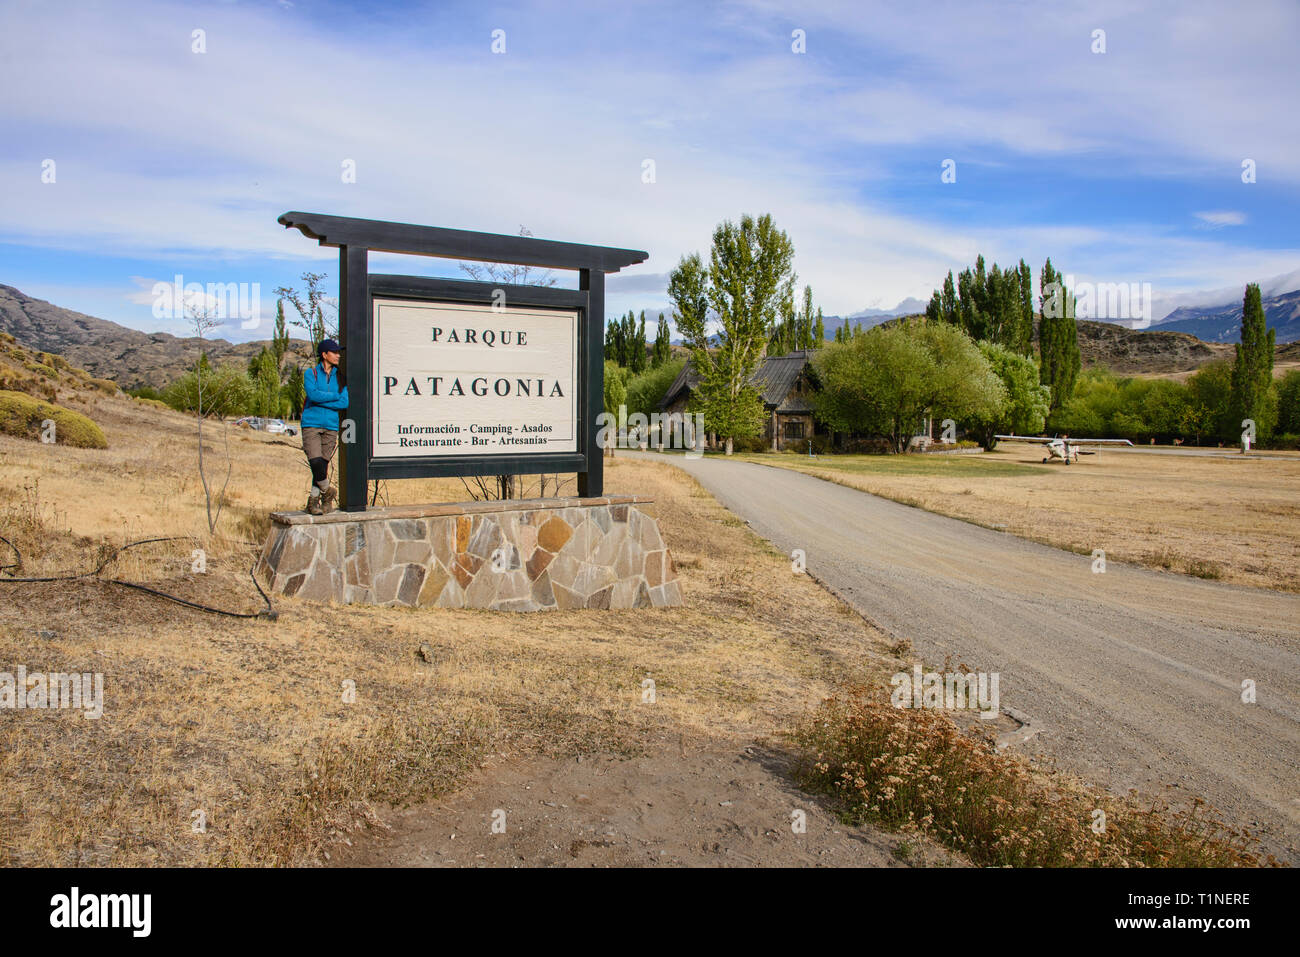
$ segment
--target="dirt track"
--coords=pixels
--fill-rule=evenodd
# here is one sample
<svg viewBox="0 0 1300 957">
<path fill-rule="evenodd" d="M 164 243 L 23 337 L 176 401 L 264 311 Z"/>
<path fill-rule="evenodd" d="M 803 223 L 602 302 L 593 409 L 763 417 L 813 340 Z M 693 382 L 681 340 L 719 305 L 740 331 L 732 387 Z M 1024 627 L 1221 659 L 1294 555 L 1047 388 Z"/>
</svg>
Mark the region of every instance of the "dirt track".
<svg viewBox="0 0 1300 957">
<path fill-rule="evenodd" d="M 1103 574 L 1092 572 L 1093 559 L 923 511 L 787 470 L 712 458 L 692 459 L 648 456 L 681 466 L 729 508 L 782 550 L 804 549 L 809 570 L 883 630 L 912 641 L 920 660 L 941 668 L 946 658 L 1001 675 L 1001 704 L 1026 713 L 1039 731 L 1028 746 L 1055 758 L 1060 765 L 1119 792 L 1132 787 L 1151 797 L 1205 796 L 1232 823 L 1248 826 L 1278 856 L 1296 863 L 1300 852 L 1300 597 L 1110 563 Z M 1242 703 L 1242 682 L 1255 682 L 1257 704 Z"/>
<path fill-rule="evenodd" d="M 961 858 L 924 839 L 843 824 L 815 798 L 799 790 L 791 781 L 787 756 L 760 746 L 701 749 L 678 741 L 635 759 L 604 755 L 494 763 L 443 802 L 383 814 L 388 835 L 368 835 L 353 847 L 335 845 L 331 866 L 474 867 L 706 866 L 711 867 L 801 866 L 838 867 L 967 866 Z M 500 829 L 493 831 L 494 813 Z"/>
</svg>

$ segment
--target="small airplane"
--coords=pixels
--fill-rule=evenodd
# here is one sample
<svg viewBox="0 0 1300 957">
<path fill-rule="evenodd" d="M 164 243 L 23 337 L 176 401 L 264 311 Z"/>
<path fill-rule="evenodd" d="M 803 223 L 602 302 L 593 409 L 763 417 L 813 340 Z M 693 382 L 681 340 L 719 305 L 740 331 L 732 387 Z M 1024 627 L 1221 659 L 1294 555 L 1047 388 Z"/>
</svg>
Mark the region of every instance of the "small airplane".
<svg viewBox="0 0 1300 957">
<path fill-rule="evenodd" d="M 1133 442 L 1127 439 L 1073 439 L 1066 435 L 1051 438 L 1010 435 L 996 435 L 998 441 L 1021 442 L 1044 445 L 1047 456 L 1042 459 L 1043 463 L 1058 459 L 1064 461 L 1067 466 L 1078 459 L 1079 454 L 1097 454 L 1080 447 L 1091 446 L 1116 445 L 1133 447 Z"/>
</svg>

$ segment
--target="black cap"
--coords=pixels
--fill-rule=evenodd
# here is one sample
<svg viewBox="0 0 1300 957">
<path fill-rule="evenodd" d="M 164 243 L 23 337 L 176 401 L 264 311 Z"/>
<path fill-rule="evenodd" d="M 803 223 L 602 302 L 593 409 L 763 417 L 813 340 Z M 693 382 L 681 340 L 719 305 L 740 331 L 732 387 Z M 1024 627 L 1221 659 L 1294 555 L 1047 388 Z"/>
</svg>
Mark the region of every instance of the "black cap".
<svg viewBox="0 0 1300 957">
<path fill-rule="evenodd" d="M 340 352 L 340 347 L 336 340 L 327 338 L 321 341 L 318 345 L 317 349 L 318 357 L 323 355 L 326 352 Z"/>
</svg>

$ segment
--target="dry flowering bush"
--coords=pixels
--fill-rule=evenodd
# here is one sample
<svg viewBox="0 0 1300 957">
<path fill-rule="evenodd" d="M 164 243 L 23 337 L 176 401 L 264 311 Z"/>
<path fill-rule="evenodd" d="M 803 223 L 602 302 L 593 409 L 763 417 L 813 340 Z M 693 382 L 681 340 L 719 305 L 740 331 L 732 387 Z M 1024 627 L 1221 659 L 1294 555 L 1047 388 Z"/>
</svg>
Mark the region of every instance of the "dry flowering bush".
<svg viewBox="0 0 1300 957">
<path fill-rule="evenodd" d="M 1032 766 L 1023 757 L 997 753 L 991 733 L 961 730 L 946 714 L 934 710 L 894 708 L 885 685 L 852 686 L 829 698 L 794 736 L 805 752 L 799 773 L 802 786 L 837 797 L 847 820 L 924 833 L 985 866 L 1096 866 L 1127 867 L 1278 866 L 1276 859 L 1256 853 L 1258 842 L 1247 832 L 1234 830 L 1209 816 L 1198 798 L 1189 810 L 1173 812 L 1167 805 L 1143 805 Z M 1096 811 L 1104 811 L 1105 830 L 1095 832 Z"/>
</svg>

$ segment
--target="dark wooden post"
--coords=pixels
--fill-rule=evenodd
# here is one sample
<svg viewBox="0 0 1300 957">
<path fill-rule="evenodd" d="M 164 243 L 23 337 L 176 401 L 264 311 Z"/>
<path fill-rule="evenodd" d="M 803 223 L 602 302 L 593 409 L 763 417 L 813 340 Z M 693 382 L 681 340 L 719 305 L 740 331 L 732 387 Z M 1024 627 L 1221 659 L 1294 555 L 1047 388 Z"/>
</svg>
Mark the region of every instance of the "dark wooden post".
<svg viewBox="0 0 1300 957">
<path fill-rule="evenodd" d="M 368 248 L 342 245 L 340 249 L 340 280 L 339 317 L 345 368 L 348 372 L 349 405 L 346 418 L 352 422 L 351 442 L 341 443 L 339 462 L 340 509 L 347 511 L 365 511 L 368 499 L 368 481 L 367 468 L 371 439 L 371 344 L 369 336 L 370 323 L 365 313 L 368 306 Z M 341 424 L 341 438 L 347 438 L 347 422 Z"/>
<path fill-rule="evenodd" d="M 588 291 L 588 306 L 586 316 L 586 346 L 582 360 L 587 363 L 586 375 L 587 393 L 585 398 L 584 445 L 587 472 L 577 473 L 577 495 L 585 497 L 598 497 L 603 495 L 603 476 L 604 452 L 596 442 L 597 430 L 595 426 L 598 417 L 604 410 L 603 366 L 604 306 L 605 273 L 601 270 L 588 268 L 579 270 L 580 289 Z"/>
</svg>

